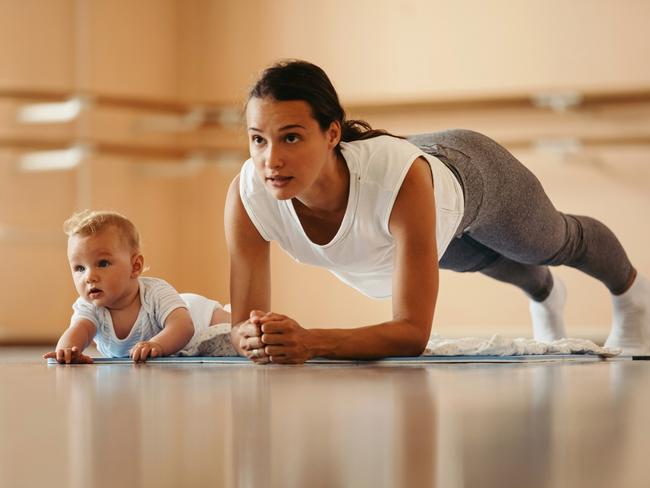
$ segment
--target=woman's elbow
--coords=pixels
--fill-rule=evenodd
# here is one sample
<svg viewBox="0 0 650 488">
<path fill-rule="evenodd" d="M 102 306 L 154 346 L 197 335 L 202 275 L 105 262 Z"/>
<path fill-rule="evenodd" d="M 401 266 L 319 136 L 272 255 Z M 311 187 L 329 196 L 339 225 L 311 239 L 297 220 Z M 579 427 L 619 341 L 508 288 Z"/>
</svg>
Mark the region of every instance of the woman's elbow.
<svg viewBox="0 0 650 488">
<path fill-rule="evenodd" d="M 425 352 L 428 342 L 427 340 L 423 341 L 419 341 L 413 344 L 409 349 L 408 354 L 405 355 L 407 356 L 420 356 Z"/>
<path fill-rule="evenodd" d="M 420 356 L 425 352 L 429 339 L 429 330 L 424 330 L 420 325 L 411 324 L 411 329 L 407 343 L 405 345 L 405 356 Z"/>
</svg>

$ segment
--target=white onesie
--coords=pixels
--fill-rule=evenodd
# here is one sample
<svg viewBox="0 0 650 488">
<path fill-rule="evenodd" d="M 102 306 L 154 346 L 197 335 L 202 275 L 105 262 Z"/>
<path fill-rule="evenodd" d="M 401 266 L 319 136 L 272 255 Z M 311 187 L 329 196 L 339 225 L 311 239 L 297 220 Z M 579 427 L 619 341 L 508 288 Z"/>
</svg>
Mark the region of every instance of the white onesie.
<svg viewBox="0 0 650 488">
<path fill-rule="evenodd" d="M 220 303 L 196 294 L 180 294 L 168 283 L 162 279 L 149 277 L 139 277 L 139 289 L 141 306 L 139 313 L 131 331 L 126 338 L 120 339 L 116 336 L 109 310 L 104 307 L 97 307 L 80 297 L 73 305 L 74 312 L 71 321 L 71 325 L 79 318 L 90 320 L 95 326 L 97 331 L 94 340 L 100 353 L 106 357 L 128 357 L 131 349 L 137 342 L 149 340 L 163 330 L 165 321 L 170 313 L 177 308 L 188 308 L 196 330 L 193 337 L 185 348 L 190 347 L 204 329 L 209 328 L 212 315 L 215 309 L 222 307 Z"/>
</svg>

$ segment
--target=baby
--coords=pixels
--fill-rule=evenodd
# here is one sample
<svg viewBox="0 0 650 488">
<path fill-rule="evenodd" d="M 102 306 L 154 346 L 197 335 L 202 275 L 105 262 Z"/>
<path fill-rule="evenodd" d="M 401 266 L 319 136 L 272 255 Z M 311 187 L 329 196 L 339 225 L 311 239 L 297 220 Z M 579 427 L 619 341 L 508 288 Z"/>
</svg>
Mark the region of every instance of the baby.
<svg viewBox="0 0 650 488">
<path fill-rule="evenodd" d="M 144 362 L 149 357 L 167 356 L 192 349 L 196 351 L 196 341 L 205 337 L 210 324 L 230 323 L 230 314 L 217 302 L 195 294 L 180 294 L 164 280 L 151 277 L 141 277 L 144 267 L 144 259 L 140 249 L 139 235 L 134 225 L 125 217 L 115 212 L 86 210 L 75 214 L 64 223 L 64 230 L 68 237 L 67 255 L 74 283 L 79 297 L 73 305 L 74 312 L 69 327 L 60 338 L 55 350 L 44 355 L 44 359 L 53 358 L 60 363 L 92 363 L 92 358 L 82 353 L 94 339 L 100 353 L 107 357 L 131 357 L 134 362 Z"/>
</svg>

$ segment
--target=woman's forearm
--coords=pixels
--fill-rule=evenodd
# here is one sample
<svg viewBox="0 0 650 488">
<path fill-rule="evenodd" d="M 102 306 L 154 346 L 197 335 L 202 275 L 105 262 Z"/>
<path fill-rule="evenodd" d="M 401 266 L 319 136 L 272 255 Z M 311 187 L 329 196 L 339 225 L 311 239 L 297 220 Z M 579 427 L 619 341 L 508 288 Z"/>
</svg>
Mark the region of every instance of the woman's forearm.
<svg viewBox="0 0 650 488">
<path fill-rule="evenodd" d="M 418 356 L 425 350 L 430 332 L 430 327 L 425 327 L 405 321 L 396 321 L 398 320 L 354 329 L 306 329 L 305 342 L 313 357 L 323 357 L 335 359 L 368 359 L 395 356 Z"/>
</svg>

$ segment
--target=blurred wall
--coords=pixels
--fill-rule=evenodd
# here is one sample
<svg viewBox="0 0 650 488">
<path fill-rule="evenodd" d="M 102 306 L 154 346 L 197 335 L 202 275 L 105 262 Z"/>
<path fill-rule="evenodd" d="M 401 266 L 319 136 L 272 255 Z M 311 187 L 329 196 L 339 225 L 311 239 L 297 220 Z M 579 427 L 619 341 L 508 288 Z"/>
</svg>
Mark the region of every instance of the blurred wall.
<svg viewBox="0 0 650 488">
<path fill-rule="evenodd" d="M 640 271 L 650 274 L 648 217 L 650 187 L 650 45 L 644 19 L 650 18 L 650 3 L 640 0 L 560 1 L 345 1 L 251 0 L 233 1 L 187 0 L 0 0 L 0 310 L 0 342 L 53 341 L 67 324 L 74 291 L 68 273 L 61 224 L 76 208 L 112 208 L 130 215 L 142 232 L 150 274 L 166 278 L 177 287 L 228 302 L 228 263 L 223 234 L 223 202 L 227 187 L 246 157 L 246 144 L 239 118 L 248 86 L 263 67 L 282 57 L 305 58 L 326 68 L 353 116 L 364 117 L 377 126 L 405 134 L 460 127 L 482 131 L 506 145 L 537 174 L 560 210 L 597 216 L 614 229 Z M 391 302 L 367 300 L 323 270 L 300 266 L 274 248 L 272 269 L 274 310 L 297 317 L 306 326 L 353 326 L 389 319 Z M 479 276 L 443 272 L 435 328 L 442 334 L 494 333 L 528 334 L 527 302 L 519 291 Z M 573 270 L 559 269 L 569 288 L 567 322 L 572 335 L 605 336 L 610 318 L 607 294 L 601 285 Z M 51 122 L 27 120 L 25 108 L 77 100 L 81 107 L 72 118 Z M 72 166 L 30 170 L 26 163 L 33 154 L 78 148 Z M 535 106 L 553 93 L 557 109 Z M 70 154 L 55 153 L 53 162 L 66 163 Z"/>
</svg>

